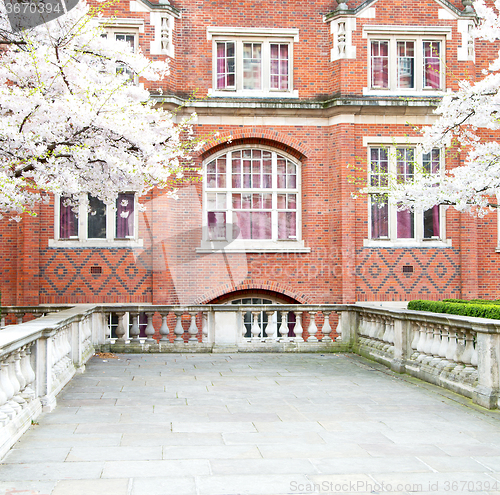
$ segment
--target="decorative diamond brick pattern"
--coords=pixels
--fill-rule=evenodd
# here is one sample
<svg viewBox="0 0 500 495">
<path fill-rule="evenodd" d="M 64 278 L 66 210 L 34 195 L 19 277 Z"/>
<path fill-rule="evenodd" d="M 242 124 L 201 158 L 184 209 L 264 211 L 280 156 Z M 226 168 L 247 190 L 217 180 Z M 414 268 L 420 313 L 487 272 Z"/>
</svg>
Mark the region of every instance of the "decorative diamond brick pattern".
<svg viewBox="0 0 500 495">
<path fill-rule="evenodd" d="M 357 250 L 357 300 L 381 300 L 423 298 L 460 297 L 460 281 L 459 254 L 457 250 L 452 248 L 440 249 L 423 248 L 419 249 L 412 248 L 384 249 L 365 248 Z M 403 272 L 403 266 L 414 266 L 414 272 Z"/>
<path fill-rule="evenodd" d="M 141 251 L 141 256 L 137 256 L 135 251 L 127 249 L 100 249 L 45 249 L 41 254 L 40 278 L 41 282 L 40 293 L 40 303 L 49 303 L 54 301 L 71 303 L 90 302 L 152 302 L 152 277 L 151 264 L 146 261 L 150 256 L 150 251 Z M 95 266 L 102 267 L 102 273 L 92 274 L 90 269 Z"/>
</svg>

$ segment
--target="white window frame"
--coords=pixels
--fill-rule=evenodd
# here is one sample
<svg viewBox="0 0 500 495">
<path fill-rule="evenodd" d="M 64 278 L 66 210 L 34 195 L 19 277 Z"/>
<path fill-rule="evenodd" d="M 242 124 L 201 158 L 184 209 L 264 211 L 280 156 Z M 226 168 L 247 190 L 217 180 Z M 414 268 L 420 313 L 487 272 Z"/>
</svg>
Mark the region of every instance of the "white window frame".
<svg viewBox="0 0 500 495">
<path fill-rule="evenodd" d="M 301 220 L 302 216 L 301 197 L 301 163 L 295 158 L 285 152 L 263 145 L 248 145 L 229 148 L 204 160 L 203 165 L 203 194 L 202 239 L 201 245 L 196 252 L 212 252 L 221 250 L 229 252 L 310 252 L 310 248 L 305 247 L 302 237 Z M 232 188 L 231 160 L 226 161 L 226 188 L 207 188 L 207 165 L 219 157 L 242 150 L 257 150 L 268 151 L 272 153 L 273 173 L 272 172 L 273 187 L 268 189 Z M 230 202 L 232 193 L 245 193 L 251 191 L 257 193 L 267 193 L 272 194 L 273 207 L 271 211 L 272 225 L 272 239 L 232 239 L 232 220 L 231 216 L 232 208 Z M 208 232 L 207 209 L 207 196 L 211 193 L 226 193 L 226 240 L 210 240 Z M 281 193 L 296 194 L 296 239 L 277 239 L 278 228 L 277 221 L 278 217 L 277 196 Z M 277 154 L 291 161 L 296 167 L 297 172 L 295 189 L 278 189 L 276 184 L 277 178 Z"/>
<path fill-rule="evenodd" d="M 367 87 L 363 88 L 363 94 L 379 96 L 399 96 L 403 95 L 422 96 L 433 96 L 442 95 L 446 88 L 446 40 L 451 38 L 451 28 L 445 27 L 431 27 L 427 28 L 407 26 L 363 26 L 363 37 L 367 39 Z M 397 88 L 397 41 L 414 41 L 415 45 L 414 59 L 414 88 Z M 385 41 L 389 43 L 388 60 L 389 88 L 372 88 L 371 41 Z M 433 42 L 440 41 L 440 85 L 439 89 L 423 87 L 424 67 L 424 43 L 428 41 Z"/>
<path fill-rule="evenodd" d="M 101 21 L 105 31 L 106 38 L 116 40 L 116 35 L 134 35 L 133 53 L 137 53 L 139 46 L 139 34 L 144 32 L 144 25 L 142 20 L 130 19 L 131 20 L 121 19 L 106 19 Z M 134 85 L 139 85 L 139 78 L 135 73 L 133 77 L 130 79 Z"/>
<path fill-rule="evenodd" d="M 443 205 L 439 206 L 439 238 L 424 238 L 424 217 L 422 211 L 414 211 L 415 238 L 397 238 L 397 204 L 389 197 L 388 220 L 388 236 L 381 238 L 372 238 L 371 197 L 370 193 L 367 203 L 368 233 L 368 239 L 364 239 L 363 246 L 368 247 L 451 247 L 451 239 L 446 239 L 446 214 L 447 206 Z M 397 148 L 411 148 L 415 150 L 415 174 L 422 166 L 422 160 L 423 156 L 420 144 L 420 139 L 404 137 L 385 138 L 377 137 L 363 137 L 363 146 L 367 148 L 367 166 L 368 186 L 372 191 L 376 187 L 370 187 L 371 148 L 384 148 L 388 150 L 388 178 L 389 182 L 394 179 L 396 173 L 397 153 Z M 444 150 L 440 149 L 440 174 L 444 174 L 445 167 Z M 387 192 L 389 188 L 379 187 L 378 189 L 382 195 Z"/>
<path fill-rule="evenodd" d="M 85 195 L 83 196 L 77 208 L 78 234 L 77 238 L 60 238 L 60 220 L 61 216 L 60 205 L 61 196 L 57 195 L 54 196 L 54 239 L 49 239 L 49 247 L 143 247 L 143 240 L 139 238 L 138 219 L 138 201 L 136 193 L 134 196 L 134 235 L 126 239 L 116 239 L 116 205 L 106 205 L 106 238 L 88 238 L 88 216 L 89 214 Z"/>
<path fill-rule="evenodd" d="M 293 89 L 293 59 L 294 43 L 298 43 L 298 29 L 264 29 L 242 28 L 223 28 L 207 27 L 207 39 L 212 42 L 212 87 L 208 91 L 208 96 L 239 97 L 261 97 L 298 98 L 298 91 Z M 243 43 L 260 43 L 262 47 L 262 80 L 261 89 L 243 89 Z M 235 42 L 235 89 L 217 89 L 217 42 Z M 289 45 L 288 56 L 288 91 L 271 89 L 270 70 L 270 44 L 285 44 Z"/>
</svg>

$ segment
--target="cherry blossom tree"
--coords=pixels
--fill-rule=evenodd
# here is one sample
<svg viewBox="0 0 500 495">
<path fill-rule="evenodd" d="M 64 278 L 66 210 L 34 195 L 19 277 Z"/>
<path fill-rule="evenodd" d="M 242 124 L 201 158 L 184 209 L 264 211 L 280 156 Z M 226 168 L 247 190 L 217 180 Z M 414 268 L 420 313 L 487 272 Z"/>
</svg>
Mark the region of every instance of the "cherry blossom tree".
<svg viewBox="0 0 500 495">
<path fill-rule="evenodd" d="M 490 64 L 483 78 L 475 83 L 465 80 L 460 82 L 458 91 L 445 94 L 436 112 L 440 116 L 434 125 L 424 129 L 424 151 L 428 151 L 432 148 L 456 146 L 467 153 L 464 164 L 440 176 L 423 174 L 413 182 L 402 184 L 395 184 L 392 190 L 393 199 L 408 207 L 426 210 L 437 204 L 451 205 L 459 211 L 471 212 L 481 216 L 498 206 L 496 197 L 500 198 L 500 142 L 482 137 L 485 132 L 500 130 L 500 56 Z M 483 0 L 477 0 L 473 5 L 481 21 L 474 34 L 477 38 L 494 42 L 500 39 L 500 0 L 496 0 L 494 6 L 487 6 Z"/>
<path fill-rule="evenodd" d="M 181 177 L 189 159 L 189 153 L 196 145 L 189 120 L 175 124 L 171 114 L 154 106 L 142 82 L 162 80 L 169 72 L 166 63 L 148 60 L 142 53 L 134 53 L 126 43 L 107 38 L 99 22 L 99 14 L 91 11 L 83 1 L 63 16 L 34 28 L 11 33 L 5 11 L 0 13 L 0 212 L 18 220 L 23 212 L 32 213 L 35 205 L 53 192 L 76 202 L 87 193 L 109 204 L 115 201 L 119 192 L 134 191 L 141 196 L 154 187 L 170 188 L 172 180 Z"/>
</svg>

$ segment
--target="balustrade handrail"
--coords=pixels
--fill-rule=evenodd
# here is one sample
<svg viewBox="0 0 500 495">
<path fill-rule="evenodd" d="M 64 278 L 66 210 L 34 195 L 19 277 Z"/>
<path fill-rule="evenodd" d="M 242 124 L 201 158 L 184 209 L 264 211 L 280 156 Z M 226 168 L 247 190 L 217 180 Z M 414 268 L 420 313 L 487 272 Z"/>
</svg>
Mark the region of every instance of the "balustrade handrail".
<svg viewBox="0 0 500 495">
<path fill-rule="evenodd" d="M 51 313 L 43 317 L 39 318 L 20 324 L 15 324 L 9 325 L 0 331 L 0 358 L 5 355 L 21 347 L 42 337 L 49 337 L 59 329 L 72 323 L 81 320 L 87 316 L 99 310 L 97 305 L 80 305 L 82 306 L 67 307 L 56 313 Z"/>
<path fill-rule="evenodd" d="M 427 322 L 445 325 L 459 326 L 466 329 L 469 329 L 483 333 L 500 333 L 500 320 L 451 314 L 447 313 L 438 313 L 397 308 L 386 308 L 373 305 L 356 303 L 352 305 L 345 305 L 343 311 L 358 311 L 361 313 L 371 313 L 383 316 L 387 316 L 401 320 L 410 321 Z"/>
</svg>

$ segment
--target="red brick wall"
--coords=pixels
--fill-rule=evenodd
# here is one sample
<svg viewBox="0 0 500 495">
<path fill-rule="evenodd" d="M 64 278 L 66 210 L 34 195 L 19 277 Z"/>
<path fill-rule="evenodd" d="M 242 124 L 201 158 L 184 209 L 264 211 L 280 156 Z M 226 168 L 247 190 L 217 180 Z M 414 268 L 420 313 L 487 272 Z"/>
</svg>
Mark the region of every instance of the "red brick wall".
<svg viewBox="0 0 500 495">
<path fill-rule="evenodd" d="M 48 241 L 54 237 L 53 204 L 41 206 L 38 217 L 25 219 L 20 223 L 0 221 L 0 267 L 2 304 L 113 302 L 145 302 L 164 304 L 221 301 L 228 294 L 282 294 L 283 300 L 310 303 L 349 303 L 358 300 L 405 300 L 416 298 L 471 297 L 500 297 L 498 279 L 496 215 L 479 220 L 447 210 L 447 237 L 453 245 L 447 248 L 369 248 L 362 246 L 368 234 L 368 209 L 366 197 L 353 198 L 357 190 L 351 176 L 366 177 L 366 152 L 362 136 L 393 136 L 416 135 L 411 122 L 429 109 L 400 106 L 392 109 L 368 104 L 358 110 L 331 111 L 327 116 L 344 115 L 337 124 L 317 126 L 306 120 L 326 113 L 288 113 L 290 119 L 304 117 L 302 126 L 295 120 L 279 125 L 198 125 L 195 132 L 202 137 L 216 131 L 232 138 L 231 146 L 248 144 L 270 146 L 294 155 L 302 164 L 302 237 L 311 253 L 209 253 L 197 253 L 201 240 L 202 184 L 183 186 L 176 202 L 159 190 L 142 199 L 146 210 L 140 213 L 140 236 L 144 244 L 142 248 L 48 248 Z M 357 18 L 353 40 L 357 58 L 330 62 L 332 35 L 322 17 L 336 6 L 329 1 L 299 2 L 274 2 L 178 0 L 174 4 L 183 13 L 174 26 L 175 59 L 158 55 L 151 58 L 170 60 L 171 74 L 166 81 L 152 85 L 153 90 L 161 85 L 165 93 L 187 96 L 197 90 L 202 97 L 212 85 L 212 42 L 207 39 L 206 26 L 299 28 L 299 41 L 294 44 L 294 87 L 302 100 L 325 100 L 340 94 L 361 96 L 367 83 L 367 40 L 362 35 L 363 25 L 409 24 L 419 26 L 452 26 L 452 37 L 446 41 L 447 86 L 455 89 L 458 79 L 477 76 L 495 54 L 494 46 L 478 42 L 476 64 L 455 60 L 461 38 L 456 29 L 456 21 L 438 19 L 439 3 L 431 1 L 413 3 L 385 0 L 374 3 L 377 18 Z M 144 19 L 145 27 L 138 40 L 146 56 L 153 36 L 148 13 L 128 12 L 129 2 L 124 0 L 110 7 L 104 14 Z M 196 160 L 198 164 L 228 144 L 207 144 Z M 372 125 L 350 123 L 358 113 L 371 116 Z M 408 125 L 387 123 L 394 114 L 407 114 Z M 221 110 L 213 110 L 222 118 L 243 115 L 238 109 Z M 447 167 L 457 166 L 460 158 L 449 153 Z M 414 273 L 402 273 L 404 265 L 413 265 Z M 91 266 L 101 266 L 102 274 L 91 274 Z M 273 110 L 261 111 L 263 116 L 274 117 Z M 453 2 L 461 10 L 461 1 Z M 251 108 L 244 115 L 253 116 Z"/>
</svg>

